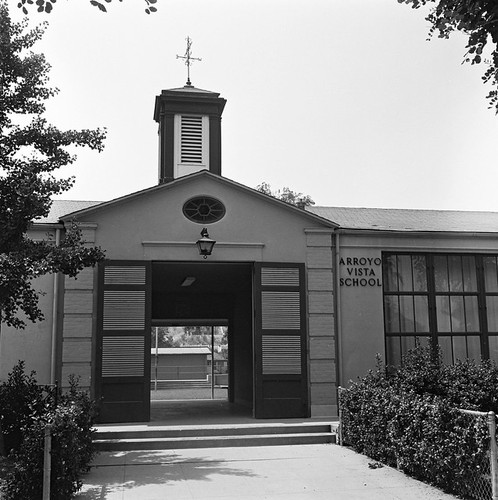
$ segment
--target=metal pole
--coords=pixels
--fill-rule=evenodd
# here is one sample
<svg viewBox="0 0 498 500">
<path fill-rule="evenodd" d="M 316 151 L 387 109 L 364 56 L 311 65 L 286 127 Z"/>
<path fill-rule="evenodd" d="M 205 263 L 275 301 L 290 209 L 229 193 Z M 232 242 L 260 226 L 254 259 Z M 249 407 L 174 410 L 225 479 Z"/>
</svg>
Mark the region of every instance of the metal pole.
<svg viewBox="0 0 498 500">
<path fill-rule="evenodd" d="M 215 399 L 214 382 L 215 373 L 214 366 L 214 326 L 211 326 L 211 378 L 211 399 Z"/>
<path fill-rule="evenodd" d="M 342 446 L 344 445 L 343 440 L 343 432 L 342 434 L 343 426 L 343 419 L 342 408 L 341 399 L 342 387 L 338 387 L 338 405 L 339 409 L 338 414 L 339 412 L 339 418 L 338 435 L 339 445 Z"/>
<path fill-rule="evenodd" d="M 50 500 L 51 478 L 51 425 L 47 424 L 45 428 L 44 437 L 44 457 L 43 480 L 43 500 Z"/>
<path fill-rule="evenodd" d="M 491 410 L 488 414 L 488 423 L 490 438 L 490 467 L 492 486 L 492 500 L 498 500 L 498 491 L 497 462 L 498 458 L 496 438 L 496 414 Z"/>
<path fill-rule="evenodd" d="M 52 311 L 51 341 L 51 353 L 50 384 L 54 384 L 56 379 L 57 363 L 57 346 L 58 326 L 59 304 L 59 297 L 60 293 L 59 278 L 62 273 L 53 273 L 53 288 Z M 56 228 L 55 246 L 60 246 L 61 228 Z"/>
<path fill-rule="evenodd" d="M 157 327 L 155 327 L 155 349 L 156 353 L 155 360 L 155 390 L 157 393 L 157 386 L 158 366 L 158 332 L 159 328 Z"/>
</svg>

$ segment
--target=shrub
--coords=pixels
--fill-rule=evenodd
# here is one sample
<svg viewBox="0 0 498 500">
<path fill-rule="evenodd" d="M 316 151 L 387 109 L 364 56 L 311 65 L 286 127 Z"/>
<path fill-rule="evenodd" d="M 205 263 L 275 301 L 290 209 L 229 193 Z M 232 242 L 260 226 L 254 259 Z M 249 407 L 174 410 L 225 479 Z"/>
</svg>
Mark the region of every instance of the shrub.
<svg viewBox="0 0 498 500">
<path fill-rule="evenodd" d="M 394 385 L 398 385 L 402 391 L 412 391 L 420 395 L 426 394 L 441 395 L 442 388 L 440 384 L 440 379 L 441 371 L 444 366 L 441 361 L 441 353 L 428 347 L 419 346 L 414 349 L 407 352 L 403 358 L 401 367 L 389 367 L 388 372 L 394 374 L 391 383 Z"/>
<path fill-rule="evenodd" d="M 473 417 L 458 411 L 455 407 L 465 407 L 483 411 L 493 409 L 496 402 L 498 371 L 495 365 L 488 363 L 477 364 L 470 361 L 458 363 L 453 366 L 445 366 L 426 349 L 418 348 L 404 362 L 401 368 L 385 370 L 379 362 L 376 371 L 368 374 L 340 394 L 343 440 L 357 451 L 391 466 L 396 466 L 410 475 L 438 486 L 448 491 L 464 494 L 470 488 L 469 471 L 476 471 L 487 459 L 489 441 L 486 417 Z"/>
<path fill-rule="evenodd" d="M 368 373 L 366 377 L 355 383 L 346 391 L 341 392 L 340 401 L 342 412 L 342 426 L 343 440 L 348 444 L 352 444 L 357 451 L 387 464 L 395 464 L 395 458 L 390 445 L 387 439 L 389 419 L 394 416 L 391 411 L 392 406 L 389 400 L 389 383 L 384 370 L 378 361 L 377 371 Z"/>
<path fill-rule="evenodd" d="M 442 393 L 452 406 L 480 411 L 493 411 L 498 414 L 498 367 L 493 363 L 489 361 L 483 361 L 479 364 L 472 360 L 467 360 L 463 361 L 458 361 L 453 365 L 445 366 L 441 371 L 439 382 L 442 388 Z"/>
<path fill-rule="evenodd" d="M 452 492 L 465 493 L 472 487 L 471 477 L 487 459 L 489 437 L 486 418 L 471 417 L 451 407 L 440 399 L 410 393 L 402 395 L 396 394 L 397 414 L 389 423 L 389 440 L 397 459 L 396 465 L 399 469 L 416 478 L 430 483 Z"/>
<path fill-rule="evenodd" d="M 51 500 L 66 500 L 81 488 L 81 475 L 88 470 L 94 454 L 92 439 L 93 431 L 92 427 L 95 414 L 95 405 L 86 392 L 79 390 L 76 378 L 70 378 L 70 390 L 64 393 L 53 392 L 45 399 L 42 411 L 32 412 L 21 428 L 23 439 L 17 450 L 10 454 L 14 467 L 6 479 L 4 491 L 6 500 L 38 500 L 42 498 L 43 482 L 44 433 L 46 425 L 50 423 L 52 438 L 51 467 Z"/>
<path fill-rule="evenodd" d="M 26 374 L 24 370 L 24 361 L 19 361 L 14 367 L 7 380 L 0 385 L 0 428 L 3 435 L 5 451 L 3 452 L 7 455 L 14 451 L 18 450 L 22 441 L 22 430 L 31 420 L 36 415 L 42 413 L 45 404 L 44 397 L 43 388 L 38 385 L 35 378 L 35 373 Z"/>
<path fill-rule="evenodd" d="M 498 367 L 494 362 L 484 360 L 479 363 L 470 359 L 459 361 L 452 365 L 444 365 L 441 361 L 440 351 L 435 352 L 429 347 L 417 347 L 406 354 L 403 358 L 401 367 L 394 368 L 389 366 L 384 372 L 386 381 L 390 386 L 397 387 L 400 392 L 414 392 L 419 395 L 432 395 L 443 399 L 449 404 L 454 407 L 486 412 L 491 411 L 498 413 Z"/>
</svg>

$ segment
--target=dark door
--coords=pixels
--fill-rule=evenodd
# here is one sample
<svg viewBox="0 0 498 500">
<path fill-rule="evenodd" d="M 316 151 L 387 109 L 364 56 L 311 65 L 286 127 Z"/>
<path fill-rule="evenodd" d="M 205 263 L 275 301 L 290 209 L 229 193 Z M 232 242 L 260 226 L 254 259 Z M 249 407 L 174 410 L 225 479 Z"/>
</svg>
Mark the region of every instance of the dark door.
<svg viewBox="0 0 498 500">
<path fill-rule="evenodd" d="M 307 350 L 306 327 L 305 272 L 304 264 L 284 264 L 256 263 L 255 268 L 255 284 L 254 288 L 255 320 L 254 342 L 255 368 L 255 418 L 296 418 L 309 416 L 306 355 Z"/>
<path fill-rule="evenodd" d="M 96 360 L 96 395 L 100 402 L 99 422 L 129 422 L 148 421 L 150 417 L 150 326 L 151 267 L 149 262 L 135 261 L 106 261 L 100 265 L 99 274 L 98 330 Z"/>
</svg>

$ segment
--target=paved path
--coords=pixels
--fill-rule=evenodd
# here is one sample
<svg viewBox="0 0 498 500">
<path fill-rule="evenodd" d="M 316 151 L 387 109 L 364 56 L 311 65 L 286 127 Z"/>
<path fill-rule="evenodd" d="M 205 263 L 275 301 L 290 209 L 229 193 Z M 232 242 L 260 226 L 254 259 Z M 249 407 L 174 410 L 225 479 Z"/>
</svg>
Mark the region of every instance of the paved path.
<svg viewBox="0 0 498 500">
<path fill-rule="evenodd" d="M 408 477 L 394 469 L 388 467 L 370 468 L 371 460 L 348 449 L 333 445 L 297 445 L 291 446 L 280 446 L 128 452 L 102 452 L 96 459 L 91 471 L 84 479 L 83 490 L 74 498 L 81 500 L 196 500 L 220 499 L 241 500 L 333 500 L 337 499 L 400 500 L 420 499 L 437 500 L 448 500 L 456 498 Z"/>
</svg>

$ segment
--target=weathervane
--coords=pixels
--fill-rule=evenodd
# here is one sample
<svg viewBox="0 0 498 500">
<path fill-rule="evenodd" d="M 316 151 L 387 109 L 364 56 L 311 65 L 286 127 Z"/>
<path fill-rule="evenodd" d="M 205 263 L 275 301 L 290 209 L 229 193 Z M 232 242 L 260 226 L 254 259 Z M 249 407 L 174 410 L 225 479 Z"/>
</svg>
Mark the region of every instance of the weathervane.
<svg viewBox="0 0 498 500">
<path fill-rule="evenodd" d="M 183 59 L 185 60 L 185 64 L 187 67 L 187 80 L 186 84 L 189 86 L 191 85 L 190 76 L 190 65 L 191 67 L 193 61 L 203 61 L 201 60 L 203 59 L 199 58 L 192 57 L 191 52 L 191 47 L 192 43 L 191 39 L 188 37 L 186 38 L 187 46 L 186 51 L 184 56 L 175 55 L 177 59 Z"/>
</svg>

